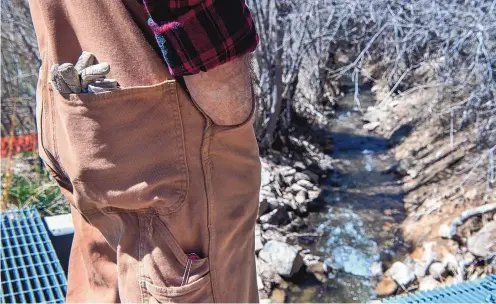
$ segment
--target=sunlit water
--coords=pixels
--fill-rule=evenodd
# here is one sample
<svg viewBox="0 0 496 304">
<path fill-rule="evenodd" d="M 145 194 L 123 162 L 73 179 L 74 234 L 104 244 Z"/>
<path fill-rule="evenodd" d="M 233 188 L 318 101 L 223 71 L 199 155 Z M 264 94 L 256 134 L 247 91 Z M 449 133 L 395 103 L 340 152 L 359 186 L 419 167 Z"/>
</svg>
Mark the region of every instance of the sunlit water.
<svg viewBox="0 0 496 304">
<path fill-rule="evenodd" d="M 309 275 L 304 275 L 290 285 L 288 302 L 364 302 L 376 297 L 373 291 L 377 278 L 377 270 L 381 268 L 380 263 L 384 266 L 405 252 L 406 248 L 399 236 L 398 224 L 404 219 L 404 212 L 399 177 L 385 171 L 395 162 L 389 150 L 388 140 L 376 136 L 362 128 L 361 115 L 351 96 L 345 96 L 338 104 L 336 121 L 328 128 L 333 142 L 332 158 L 337 160 L 335 172 L 331 173 L 323 188 L 326 206 L 322 212 L 310 214 L 309 218 L 315 231 L 322 233 L 322 237 L 317 242 L 306 247 L 319 256 L 334 270 L 327 282 L 321 283 Z M 363 110 L 373 102 L 371 95 L 364 94 L 361 99 Z"/>
</svg>

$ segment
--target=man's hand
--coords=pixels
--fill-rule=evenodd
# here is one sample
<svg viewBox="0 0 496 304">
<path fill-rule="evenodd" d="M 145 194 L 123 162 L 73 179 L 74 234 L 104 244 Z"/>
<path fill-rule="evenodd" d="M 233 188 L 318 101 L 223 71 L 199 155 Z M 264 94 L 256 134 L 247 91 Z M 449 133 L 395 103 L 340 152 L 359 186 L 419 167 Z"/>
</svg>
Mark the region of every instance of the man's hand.
<svg viewBox="0 0 496 304">
<path fill-rule="evenodd" d="M 243 123 L 248 117 L 251 112 L 253 102 L 252 93 L 252 86 L 250 74 L 250 55 L 245 56 L 219 66 L 211 70 L 188 76 L 184 76 L 185 83 L 193 99 L 212 120 L 216 124 L 224 126 L 235 125 Z"/>
</svg>

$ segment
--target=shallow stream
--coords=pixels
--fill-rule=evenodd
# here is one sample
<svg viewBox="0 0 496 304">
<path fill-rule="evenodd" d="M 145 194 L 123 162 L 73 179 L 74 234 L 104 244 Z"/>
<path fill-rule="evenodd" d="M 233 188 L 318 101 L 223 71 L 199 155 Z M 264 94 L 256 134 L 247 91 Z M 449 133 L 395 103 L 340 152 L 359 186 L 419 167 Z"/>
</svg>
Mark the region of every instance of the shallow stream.
<svg viewBox="0 0 496 304">
<path fill-rule="evenodd" d="M 333 269 L 326 282 L 321 283 L 309 275 L 305 275 L 290 285 L 287 302 L 365 302 L 376 297 L 373 290 L 377 280 L 377 274 L 394 259 L 404 254 L 406 249 L 400 237 L 401 234 L 397 228 L 404 218 L 400 178 L 386 170 L 396 162 L 389 150 L 388 140 L 363 129 L 364 122 L 351 94 L 342 98 L 338 103 L 335 120 L 328 129 L 333 142 L 333 152 L 329 155 L 336 161 L 335 168 L 322 187 L 326 204 L 323 212 L 309 214 L 309 219 L 315 230 L 323 234 L 317 242 L 306 247 L 314 254 L 322 257 L 326 264 Z M 361 104 L 363 110 L 374 103 L 373 94 L 361 94 Z"/>
</svg>

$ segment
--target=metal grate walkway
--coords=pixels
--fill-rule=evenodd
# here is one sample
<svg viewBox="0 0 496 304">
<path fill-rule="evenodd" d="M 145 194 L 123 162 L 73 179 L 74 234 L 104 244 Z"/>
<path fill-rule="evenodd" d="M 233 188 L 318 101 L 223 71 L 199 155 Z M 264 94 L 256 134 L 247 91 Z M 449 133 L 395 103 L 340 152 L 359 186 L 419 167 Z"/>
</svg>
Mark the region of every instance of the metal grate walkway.
<svg viewBox="0 0 496 304">
<path fill-rule="evenodd" d="M 1 283 L 0 298 L 2 303 L 38 303 L 42 302 L 61 303 L 65 302 L 66 284 L 66 278 L 39 213 L 34 209 L 24 209 L 20 210 L 8 210 L 1 213 Z"/>
<path fill-rule="evenodd" d="M 490 275 L 475 281 L 461 283 L 431 290 L 394 297 L 384 300 L 383 303 L 496 303 L 496 275 Z"/>
</svg>

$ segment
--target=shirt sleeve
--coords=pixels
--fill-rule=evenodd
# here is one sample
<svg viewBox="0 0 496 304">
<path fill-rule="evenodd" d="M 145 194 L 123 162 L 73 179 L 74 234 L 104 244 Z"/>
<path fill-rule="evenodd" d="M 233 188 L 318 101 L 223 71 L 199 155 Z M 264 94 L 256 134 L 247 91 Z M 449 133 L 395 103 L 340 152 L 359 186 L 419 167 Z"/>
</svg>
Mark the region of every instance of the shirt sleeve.
<svg viewBox="0 0 496 304">
<path fill-rule="evenodd" d="M 175 76 L 191 75 L 208 70 L 242 56 L 255 50 L 259 41 L 259 37 L 254 26 L 251 13 L 243 0 L 144 0 L 145 7 L 149 14 L 149 22 L 171 74 Z"/>
</svg>

